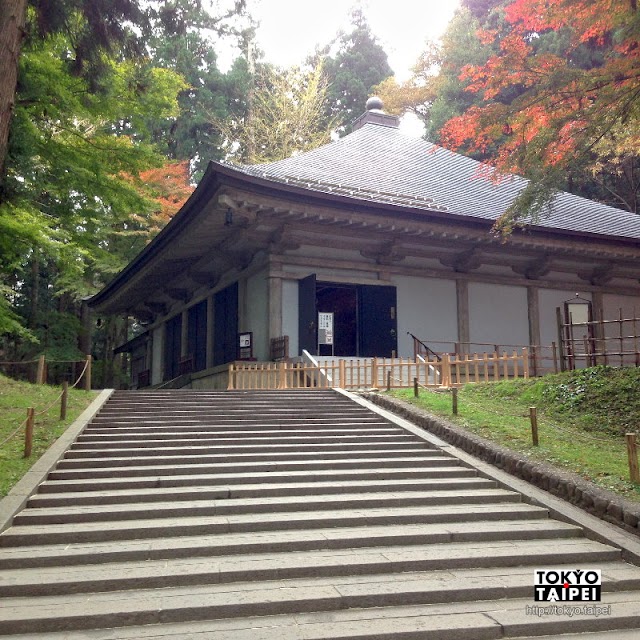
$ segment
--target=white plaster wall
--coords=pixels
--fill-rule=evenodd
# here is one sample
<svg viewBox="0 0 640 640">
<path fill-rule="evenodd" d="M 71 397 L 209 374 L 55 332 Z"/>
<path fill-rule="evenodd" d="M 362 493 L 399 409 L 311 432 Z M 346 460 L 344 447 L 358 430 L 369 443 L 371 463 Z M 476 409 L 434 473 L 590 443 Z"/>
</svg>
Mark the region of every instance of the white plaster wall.
<svg viewBox="0 0 640 640">
<path fill-rule="evenodd" d="M 525 287 L 470 282 L 468 287 L 469 295 L 469 320 L 470 342 L 503 345 L 527 345 L 529 341 L 529 335 L 527 297 L 527 292 Z M 481 349 L 471 344 L 471 350 L 476 351 Z"/>
<path fill-rule="evenodd" d="M 268 299 L 268 290 L 267 271 L 264 270 L 248 278 L 244 290 L 244 300 L 239 300 L 240 309 L 239 332 L 249 331 L 253 332 L 253 355 L 259 360 L 269 360 L 269 348 L 268 334 L 269 326 Z"/>
<path fill-rule="evenodd" d="M 640 297 L 609 294 L 603 294 L 604 320 L 619 319 L 619 310 L 622 309 L 624 318 L 640 317 Z"/>
<path fill-rule="evenodd" d="M 429 347 L 436 351 L 450 350 L 450 346 L 444 342 L 455 342 L 457 338 L 457 310 L 455 281 L 405 276 L 396 276 L 391 279 L 397 290 L 398 352 L 399 357 L 413 357 L 413 339 L 406 334 L 409 331 L 425 342 Z"/>
<path fill-rule="evenodd" d="M 540 324 L 541 346 L 549 346 L 553 342 L 558 343 L 557 313 L 556 310 L 559 307 L 564 315 L 564 302 L 576 298 L 576 291 L 544 289 L 539 289 L 539 306 Z M 587 293 L 579 292 L 582 299 L 591 300 L 591 294 Z"/>
<path fill-rule="evenodd" d="M 298 289 L 298 280 L 283 280 L 282 287 L 282 329 L 283 335 L 289 335 L 289 354 L 292 358 L 297 355 L 299 342 L 298 337 L 298 320 L 299 312 Z"/>
<path fill-rule="evenodd" d="M 162 325 L 153 329 L 152 342 L 152 351 L 151 374 L 151 384 L 160 384 L 162 381 L 162 359 L 163 349 L 164 325 Z"/>
</svg>

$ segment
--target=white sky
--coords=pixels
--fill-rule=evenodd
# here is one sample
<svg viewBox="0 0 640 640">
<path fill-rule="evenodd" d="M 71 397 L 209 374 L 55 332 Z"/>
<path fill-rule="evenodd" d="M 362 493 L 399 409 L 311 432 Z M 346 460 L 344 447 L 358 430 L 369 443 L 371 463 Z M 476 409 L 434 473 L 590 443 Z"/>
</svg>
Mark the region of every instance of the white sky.
<svg viewBox="0 0 640 640">
<path fill-rule="evenodd" d="M 424 49 L 426 41 L 439 39 L 459 4 L 458 0 L 338 0 L 248 0 L 250 12 L 260 23 L 257 34 L 258 45 L 265 53 L 266 61 L 285 67 L 302 62 L 314 49 L 316 44 L 324 45 L 330 41 L 341 28 L 348 28 L 351 10 L 356 4 L 362 7 L 373 33 L 386 51 L 390 64 L 398 79 L 405 80 L 410 74 L 410 69 Z"/>
<path fill-rule="evenodd" d="M 306 57 L 314 51 L 316 46 L 328 44 L 336 35 L 340 29 L 349 30 L 351 10 L 357 6 L 363 10 L 373 33 L 387 54 L 389 63 L 399 81 L 406 80 L 411 74 L 411 68 L 425 49 L 427 42 L 439 40 L 459 5 L 461 0 L 247 0 L 249 12 L 259 23 L 257 31 L 257 45 L 264 53 L 265 61 L 284 67 L 303 63 Z M 408 135 L 421 136 L 424 132 L 423 126 L 415 115 L 407 114 L 401 120 L 401 130 Z M 218 50 L 218 62 L 221 69 L 226 70 L 239 51 L 225 48 Z M 208 0 L 213 4 L 223 4 L 231 0 Z"/>
</svg>

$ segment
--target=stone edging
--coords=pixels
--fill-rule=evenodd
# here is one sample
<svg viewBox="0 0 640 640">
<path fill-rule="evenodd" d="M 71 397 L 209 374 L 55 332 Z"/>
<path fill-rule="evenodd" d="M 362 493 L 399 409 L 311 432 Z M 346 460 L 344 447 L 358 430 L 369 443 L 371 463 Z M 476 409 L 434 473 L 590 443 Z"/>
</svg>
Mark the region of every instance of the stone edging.
<svg viewBox="0 0 640 640">
<path fill-rule="evenodd" d="M 532 460 L 524 455 L 491 442 L 441 418 L 396 399 L 376 393 L 361 394 L 369 401 L 406 419 L 454 446 L 486 462 L 577 506 L 587 512 L 605 521 L 618 526 L 640 537 L 640 506 L 600 487 L 576 475 L 562 470 L 545 463 Z"/>
<path fill-rule="evenodd" d="M 65 452 L 80 433 L 99 411 L 113 392 L 113 389 L 106 389 L 101 392 L 80 415 L 33 465 L 30 469 L 5 497 L 0 499 L 0 533 L 11 525 L 13 516 L 25 506 L 28 500 L 37 490 L 39 484 L 43 482 Z"/>
</svg>

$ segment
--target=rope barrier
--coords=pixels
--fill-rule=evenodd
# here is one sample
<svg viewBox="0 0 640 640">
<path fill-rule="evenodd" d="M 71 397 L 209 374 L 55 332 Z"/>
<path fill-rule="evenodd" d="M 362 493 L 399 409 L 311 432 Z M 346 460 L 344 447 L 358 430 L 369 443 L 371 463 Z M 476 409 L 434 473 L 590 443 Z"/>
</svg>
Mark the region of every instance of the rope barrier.
<svg viewBox="0 0 640 640">
<path fill-rule="evenodd" d="M 34 416 L 43 415 L 52 409 L 61 399 L 64 393 L 64 389 L 54 400 L 51 404 L 44 409 L 34 413 Z M 10 434 L 7 438 L 0 442 L 0 448 L 3 446 L 18 434 L 26 424 L 28 419 L 25 419 L 15 431 Z M 82 371 L 76 380 L 73 385 L 69 385 L 69 388 L 75 388 L 82 379 L 86 372 L 89 365 L 89 359 L 85 359 L 85 364 Z M 64 362 L 75 363 L 81 361 L 55 361 L 58 362 Z"/>
<path fill-rule="evenodd" d="M 64 390 L 57 397 L 47 408 L 35 413 L 35 415 L 41 415 L 49 411 L 62 397 Z M 69 386 L 69 388 L 75 388 L 80 381 L 83 377 L 87 369 L 89 363 L 86 359 L 85 365 L 82 371 L 77 379 L 74 384 Z"/>
<path fill-rule="evenodd" d="M 1 442 L 0 443 L 0 448 L 2 447 L 18 434 L 26 424 L 27 423 L 27 419 L 25 419 L 16 430 Z"/>
</svg>

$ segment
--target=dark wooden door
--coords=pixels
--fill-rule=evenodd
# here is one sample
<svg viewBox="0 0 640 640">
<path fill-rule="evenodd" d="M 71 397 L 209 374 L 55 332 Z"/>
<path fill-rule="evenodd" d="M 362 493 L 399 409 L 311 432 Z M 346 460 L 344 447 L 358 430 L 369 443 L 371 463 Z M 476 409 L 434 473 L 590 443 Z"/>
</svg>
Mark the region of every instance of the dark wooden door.
<svg viewBox="0 0 640 640">
<path fill-rule="evenodd" d="M 303 350 L 307 350 L 311 354 L 317 354 L 317 315 L 316 292 L 316 275 L 313 274 L 303 279 L 299 280 L 299 355 L 301 355 Z"/>
<path fill-rule="evenodd" d="M 181 352 L 182 318 L 180 313 L 166 322 L 165 327 L 164 360 L 164 380 L 171 380 L 179 375 L 179 368 Z"/>
<path fill-rule="evenodd" d="M 238 284 L 235 283 L 215 294 L 214 299 L 214 349 L 213 360 L 214 366 L 233 361 L 237 358 L 238 342 Z"/>
<path fill-rule="evenodd" d="M 205 300 L 190 308 L 188 314 L 188 354 L 192 359 L 193 371 L 200 371 L 206 367 L 207 316 L 207 302 Z"/>
<path fill-rule="evenodd" d="M 377 286 L 359 285 L 358 290 L 358 325 L 359 357 L 390 357 L 397 353 L 397 315 L 396 288 L 392 286 Z"/>
</svg>

